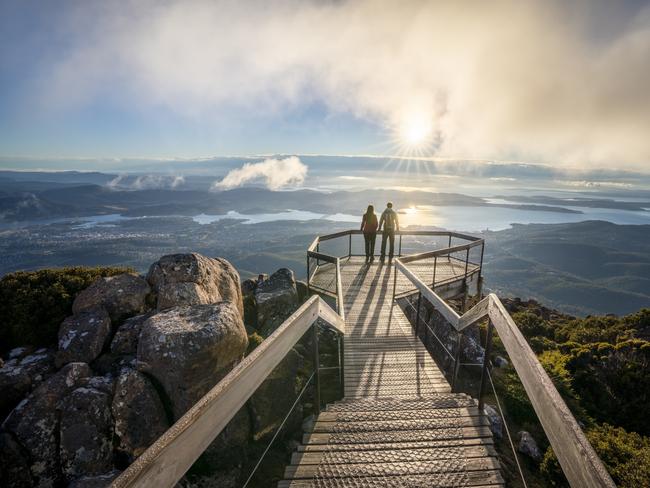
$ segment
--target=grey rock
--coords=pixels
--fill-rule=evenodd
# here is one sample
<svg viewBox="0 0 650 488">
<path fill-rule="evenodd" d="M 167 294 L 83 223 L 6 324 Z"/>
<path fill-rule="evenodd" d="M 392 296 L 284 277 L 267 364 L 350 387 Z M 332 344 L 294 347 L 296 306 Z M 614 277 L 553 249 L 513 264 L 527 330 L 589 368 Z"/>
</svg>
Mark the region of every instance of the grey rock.
<svg viewBox="0 0 650 488">
<path fill-rule="evenodd" d="M 31 379 L 27 372 L 14 363 L 16 361 L 8 361 L 0 370 L 0 419 L 4 419 L 15 406 L 29 393 L 32 384 Z"/>
<path fill-rule="evenodd" d="M 537 462 L 541 461 L 542 457 L 542 454 L 535 440 L 529 432 L 525 431 L 521 431 L 518 433 L 519 441 L 518 448 L 518 452 L 522 453 Z"/>
<path fill-rule="evenodd" d="M 28 454 L 31 462 L 30 471 L 36 485 L 43 486 L 52 486 L 60 481 L 58 444 L 59 418 L 57 406 L 61 400 L 90 377 L 91 372 L 89 366 L 84 363 L 70 363 L 40 385 L 12 411 L 2 425 L 3 429 L 13 434 Z"/>
<path fill-rule="evenodd" d="M 110 406 L 110 396 L 93 388 L 81 387 L 74 390 L 61 401 L 60 406 L 61 413 L 60 436 L 60 456 L 61 468 L 65 477 L 69 480 L 88 475 L 97 475 L 112 470 L 113 433 Z"/>
<path fill-rule="evenodd" d="M 119 439 L 119 451 L 126 455 L 127 459 L 131 462 L 140 455 L 159 437 L 169 428 L 169 423 L 161 400 L 152 384 L 142 373 L 130 368 L 124 368 L 118 378 L 112 404 L 112 412 L 115 423 L 115 433 Z"/>
<path fill-rule="evenodd" d="M 256 289 L 258 284 L 257 280 L 251 279 L 247 279 L 242 282 L 241 287 L 243 296 L 244 295 L 249 295 L 254 293 Z"/>
<path fill-rule="evenodd" d="M 309 299 L 309 293 L 307 283 L 303 281 L 297 279 L 296 283 L 296 287 L 298 295 L 299 302 L 302 303 L 307 300 L 308 297 Z"/>
<path fill-rule="evenodd" d="M 72 481 L 68 486 L 68 488 L 104 488 L 108 487 L 113 480 L 118 477 L 121 472 L 117 470 L 113 470 L 103 474 L 92 476 L 84 476 Z"/>
<path fill-rule="evenodd" d="M 242 407 L 235 415 L 222 431 L 206 450 L 202 456 L 205 462 L 214 470 L 227 470 L 233 467 L 241 466 L 242 462 L 246 455 L 246 449 L 249 447 L 252 436 L 252 429 L 250 416 L 246 407 Z"/>
<path fill-rule="evenodd" d="M 20 355 L 4 364 L 0 369 L 0 419 L 4 419 L 9 412 L 37 385 L 52 374 L 55 370 L 54 359 L 54 352 L 48 349 L 43 348 L 29 355 L 24 356 Z"/>
<path fill-rule="evenodd" d="M 501 439 L 503 435 L 503 420 L 498 411 L 491 405 L 485 404 L 484 407 L 484 412 L 488 419 L 490 424 L 490 429 L 496 438 Z"/>
<path fill-rule="evenodd" d="M 246 351 L 248 340 L 241 316 L 235 305 L 229 301 L 215 304 L 178 307 L 153 315 L 143 324 L 138 345 L 137 358 L 138 369 L 152 376 L 160 383 L 171 402 L 176 420 L 183 414 L 238 363 Z"/>
<path fill-rule="evenodd" d="M 18 359 L 19 361 L 23 357 L 29 353 L 30 349 L 29 347 L 18 347 L 9 351 L 8 356 L 8 360 L 14 359 Z"/>
<path fill-rule="evenodd" d="M 112 397 L 114 392 L 115 383 L 115 379 L 110 375 L 105 375 L 103 376 L 94 376 L 90 378 L 85 382 L 84 386 L 88 388 L 92 388 L 100 391 Z"/>
<path fill-rule="evenodd" d="M 188 305 L 211 304 L 223 301 L 232 302 L 243 318 L 243 311 L 242 294 L 239 275 L 233 266 L 227 261 L 221 258 L 209 258 L 196 253 L 189 254 L 177 254 L 165 256 L 151 266 L 147 276 L 147 280 L 157 294 L 157 310 L 164 310 L 175 306 Z"/>
<path fill-rule="evenodd" d="M 264 337 L 269 335 L 299 307 L 299 301 L 294 272 L 286 268 L 282 268 L 274 273 L 266 280 L 258 285 L 255 294 L 255 299 L 258 317 L 257 316 L 258 327 Z"/>
<path fill-rule="evenodd" d="M 33 483 L 30 472 L 28 456 L 27 454 L 10 434 L 6 433 L 0 433 L 0 475 L 2 486 L 15 488 L 32 487 Z"/>
<path fill-rule="evenodd" d="M 133 274 L 126 273 L 108 277 L 101 277 L 96 280 L 87 288 L 78 294 L 73 303 L 72 309 L 74 314 L 78 314 L 84 311 L 100 308 L 104 308 L 108 313 L 113 321 L 118 321 L 126 317 L 144 312 L 147 307 L 147 297 L 151 291 L 149 285 L 143 278 Z"/>
<path fill-rule="evenodd" d="M 65 319 L 59 330 L 58 337 L 59 352 L 58 350 L 56 361 L 58 366 L 72 362 L 90 362 L 99 356 L 110 334 L 111 328 L 111 321 L 107 312 L 101 308 L 81 312 Z"/>
<path fill-rule="evenodd" d="M 111 352 L 117 354 L 135 354 L 137 350 L 137 345 L 142 324 L 151 316 L 148 314 L 141 314 L 128 319 L 119 327 L 111 343 Z"/>
<path fill-rule="evenodd" d="M 503 368 L 507 366 L 508 366 L 509 363 L 507 359 L 506 359 L 501 356 L 497 356 L 494 360 L 494 365 L 499 368 Z"/>
</svg>

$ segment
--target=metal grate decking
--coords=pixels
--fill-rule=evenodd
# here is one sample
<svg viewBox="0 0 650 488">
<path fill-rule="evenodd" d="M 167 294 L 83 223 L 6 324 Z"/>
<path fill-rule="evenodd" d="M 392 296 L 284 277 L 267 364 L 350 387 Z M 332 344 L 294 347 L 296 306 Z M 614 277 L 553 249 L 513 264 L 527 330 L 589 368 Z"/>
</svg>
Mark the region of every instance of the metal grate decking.
<svg viewBox="0 0 650 488">
<path fill-rule="evenodd" d="M 503 481 L 487 420 L 478 410 L 475 400 L 463 394 L 452 394 L 450 386 L 420 341 L 413 334 L 407 318 L 393 300 L 394 267 L 388 264 L 365 265 L 363 258 L 352 257 L 341 261 L 341 276 L 346 317 L 345 354 L 345 398 L 329 406 L 319 415 L 312 432 L 307 433 L 279 487 L 420 487 L 503 486 Z M 436 283 L 452 283 L 465 275 L 465 263 L 450 258 L 436 261 Z M 312 280 L 313 286 L 327 290 L 335 288 L 334 265 L 320 266 Z M 433 280 L 433 260 L 414 265 L 412 270 L 428 282 Z M 397 277 L 397 293 L 408 291 L 410 287 L 405 278 Z"/>
</svg>

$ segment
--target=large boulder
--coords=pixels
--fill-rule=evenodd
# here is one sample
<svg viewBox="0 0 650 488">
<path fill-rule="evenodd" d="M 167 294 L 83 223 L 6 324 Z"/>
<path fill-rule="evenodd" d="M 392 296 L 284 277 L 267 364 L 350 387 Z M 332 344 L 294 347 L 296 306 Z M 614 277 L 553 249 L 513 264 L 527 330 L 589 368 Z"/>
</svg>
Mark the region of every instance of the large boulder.
<svg viewBox="0 0 650 488">
<path fill-rule="evenodd" d="M 175 418 L 179 418 L 199 399 L 240 361 L 246 350 L 248 341 L 241 314 L 232 302 L 221 302 L 216 304 L 178 307 L 153 315 L 143 324 L 138 344 L 137 359 L 138 369 L 154 377 L 164 389 L 171 402 Z"/>
<path fill-rule="evenodd" d="M 189 254 L 177 254 L 164 256 L 150 267 L 147 278 L 157 295 L 157 310 L 164 310 L 175 306 L 186 305 L 212 304 L 222 301 L 228 301 L 233 303 L 243 317 L 242 295 L 239 275 L 233 266 L 227 261 L 221 258 L 209 258 L 196 253 Z"/>
<path fill-rule="evenodd" d="M 147 297 L 151 291 L 147 282 L 141 277 L 134 274 L 125 273 L 119 275 L 98 278 L 87 288 L 78 294 L 73 303 L 72 309 L 74 314 L 78 314 L 84 311 L 100 308 L 105 308 L 113 321 L 118 321 L 126 317 L 144 312 L 147 307 Z"/>
<path fill-rule="evenodd" d="M 65 319 L 60 327 L 58 335 L 58 343 L 59 349 L 56 360 L 58 366 L 72 362 L 90 362 L 99 356 L 111 332 L 111 320 L 106 310 L 102 308 L 98 308 L 84 311 Z"/>
<path fill-rule="evenodd" d="M 112 420 L 110 409 L 110 396 L 103 392 L 93 388 L 81 387 L 74 390 L 61 401 L 60 408 L 61 414 L 60 437 L 60 458 L 61 466 L 64 476 L 69 480 L 88 475 L 96 475 L 104 473 L 112 469 L 113 445 L 112 439 L 113 435 Z"/>
<path fill-rule="evenodd" d="M 111 352 L 115 354 L 135 354 L 137 351 L 137 345 L 142 324 L 151 316 L 147 314 L 142 314 L 128 319 L 119 327 L 111 343 Z"/>
<path fill-rule="evenodd" d="M 115 423 L 115 433 L 119 439 L 119 445 L 118 449 L 130 463 L 169 428 L 169 423 L 161 400 L 152 384 L 142 373 L 130 368 L 124 368 L 118 378 L 115 393 L 112 404 L 112 412 Z"/>
<path fill-rule="evenodd" d="M 263 336 L 267 337 L 293 313 L 299 305 L 299 300 L 294 273 L 289 269 L 285 268 L 281 268 L 270 276 L 267 280 L 259 283 L 255 291 L 255 300 L 257 308 L 257 319 L 258 327 Z"/>
<path fill-rule="evenodd" d="M 19 443 L 26 451 L 31 461 L 30 470 L 36 485 L 41 486 L 53 486 L 60 481 L 58 444 L 59 424 L 59 413 L 57 409 L 59 402 L 67 396 L 70 392 L 83 384 L 89 377 L 91 373 L 89 366 L 84 363 L 72 363 L 67 365 L 54 375 L 41 384 L 24 400 L 12 411 L 2 425 L 3 429 L 13 434 Z"/>
<path fill-rule="evenodd" d="M 5 418 L 8 413 L 29 393 L 32 388 L 54 372 L 55 368 L 54 361 L 54 352 L 48 349 L 40 349 L 30 355 L 23 356 L 22 358 L 15 357 L 6 362 L 0 369 L 0 420 Z"/>
</svg>

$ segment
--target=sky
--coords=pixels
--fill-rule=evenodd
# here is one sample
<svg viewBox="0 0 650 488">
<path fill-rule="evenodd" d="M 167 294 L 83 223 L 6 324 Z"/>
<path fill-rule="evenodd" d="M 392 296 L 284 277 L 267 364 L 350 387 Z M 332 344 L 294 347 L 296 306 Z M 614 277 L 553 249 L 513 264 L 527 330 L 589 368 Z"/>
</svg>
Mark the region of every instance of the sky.
<svg viewBox="0 0 650 488">
<path fill-rule="evenodd" d="M 94 169 L 93 158 L 194 158 L 214 156 L 270 154 L 374 154 L 536 162 L 558 167 L 601 168 L 650 172 L 650 4 L 638 1 L 531 1 L 455 2 L 358 0 L 348 1 L 73 1 L 0 0 L 0 158 L 85 158 L 86 169 Z"/>
</svg>

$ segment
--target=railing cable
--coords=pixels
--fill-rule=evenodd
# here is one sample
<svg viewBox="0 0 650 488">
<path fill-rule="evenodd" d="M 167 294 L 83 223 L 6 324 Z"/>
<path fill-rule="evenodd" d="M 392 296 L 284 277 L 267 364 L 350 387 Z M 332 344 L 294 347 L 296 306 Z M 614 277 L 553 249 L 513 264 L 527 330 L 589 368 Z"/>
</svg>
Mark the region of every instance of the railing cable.
<svg viewBox="0 0 650 488">
<path fill-rule="evenodd" d="M 287 421 L 299 401 L 314 377 L 316 373 L 314 370 L 309 378 L 305 384 L 303 388 L 299 394 L 280 425 L 277 429 L 269 443 L 256 464 L 245 483 L 244 482 L 243 488 L 246 488 L 248 484 L 251 480 L 265 457 L 271 446 L 277 437 Z"/>
<path fill-rule="evenodd" d="M 524 488 L 529 488 L 524 477 L 523 472 L 514 445 L 507 422 L 502 409 L 494 384 L 490 371 L 489 366 L 486 370 L 492 390 L 493 391 L 498 410 L 502 420 L 515 460 Z"/>
</svg>

